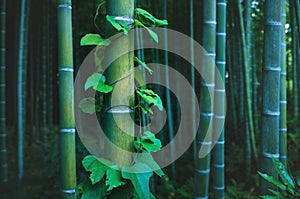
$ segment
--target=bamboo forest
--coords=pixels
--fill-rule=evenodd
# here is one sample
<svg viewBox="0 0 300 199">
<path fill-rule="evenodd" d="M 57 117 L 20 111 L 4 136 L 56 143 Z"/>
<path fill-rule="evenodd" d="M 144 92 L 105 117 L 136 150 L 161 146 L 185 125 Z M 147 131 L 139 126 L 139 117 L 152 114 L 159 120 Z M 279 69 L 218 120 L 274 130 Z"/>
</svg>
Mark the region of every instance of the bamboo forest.
<svg viewBox="0 0 300 199">
<path fill-rule="evenodd" d="M 254 198 L 277 199 L 300 199 L 300 0 L 83 0 L 0 0 L 0 199 L 51 199 L 55 198 L 72 199 L 182 199 L 186 198 L 205 199 L 250 199 Z"/>
</svg>

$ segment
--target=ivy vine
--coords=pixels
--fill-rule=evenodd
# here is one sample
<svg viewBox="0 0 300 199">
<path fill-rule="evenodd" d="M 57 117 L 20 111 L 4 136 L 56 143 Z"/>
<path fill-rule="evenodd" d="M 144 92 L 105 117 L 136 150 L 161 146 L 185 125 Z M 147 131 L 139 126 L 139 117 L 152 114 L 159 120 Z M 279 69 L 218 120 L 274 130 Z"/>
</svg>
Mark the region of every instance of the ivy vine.
<svg viewBox="0 0 300 199">
<path fill-rule="evenodd" d="M 135 191 L 132 198 L 149 199 L 155 198 L 153 194 L 150 192 L 149 181 L 153 175 L 152 171 L 160 177 L 165 175 L 153 158 L 150 152 L 156 152 L 160 150 L 162 146 L 161 141 L 155 137 L 155 135 L 149 131 L 145 131 L 140 137 L 135 138 L 134 143 L 135 151 L 137 155 L 133 158 L 133 162 L 131 165 L 125 164 L 121 168 L 113 162 L 109 160 L 89 155 L 82 160 L 82 164 L 86 172 L 89 172 L 89 179 L 83 182 L 77 186 L 77 192 L 81 197 L 81 199 L 85 199 L 104 198 L 112 193 L 115 188 L 131 183 Z M 97 68 L 97 72 L 88 77 L 83 88 L 86 90 L 91 89 L 106 94 L 112 92 L 114 86 L 106 84 L 106 78 L 102 72 L 101 64 L 103 57 L 99 56 L 97 52 L 102 48 L 111 45 L 109 39 L 105 39 L 99 34 L 86 34 L 80 41 L 80 46 L 86 46 L 91 45 L 97 47 L 94 56 L 94 60 Z M 106 15 L 106 19 L 117 31 L 122 32 L 127 36 L 129 31 L 135 27 L 141 27 L 146 29 L 154 41 L 158 43 L 158 35 L 147 27 L 152 26 L 157 26 L 168 25 L 167 20 L 161 20 L 156 18 L 148 12 L 140 8 L 134 9 L 134 25 L 129 25 L 121 21 L 115 20 L 112 16 Z M 164 109 L 160 96 L 150 89 L 142 86 L 136 89 L 135 94 L 139 96 L 138 103 L 132 109 L 140 108 L 144 114 L 153 114 L 151 106 L 155 106 L 160 110 Z M 82 99 L 79 104 L 80 109 L 85 113 L 92 114 L 101 110 L 103 106 L 92 97 Z M 146 63 L 135 56 L 133 60 L 146 69 L 152 76 L 153 72 Z M 140 84 L 144 86 L 142 76 L 135 73 L 135 77 Z M 98 15 L 99 7 L 98 7 L 96 15 Z"/>
</svg>

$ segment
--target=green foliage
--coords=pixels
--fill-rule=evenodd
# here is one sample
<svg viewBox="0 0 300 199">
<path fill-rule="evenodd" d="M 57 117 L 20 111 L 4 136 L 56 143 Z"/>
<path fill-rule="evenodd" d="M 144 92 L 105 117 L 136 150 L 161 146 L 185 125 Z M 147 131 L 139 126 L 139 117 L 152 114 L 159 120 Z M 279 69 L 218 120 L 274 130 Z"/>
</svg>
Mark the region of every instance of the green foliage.
<svg viewBox="0 0 300 199">
<path fill-rule="evenodd" d="M 164 176 L 165 175 L 163 171 L 160 168 L 160 167 L 155 161 L 150 153 L 144 153 L 140 154 L 137 154 L 137 155 L 134 160 L 136 163 L 140 163 L 145 164 L 152 170 L 160 177 Z"/>
<path fill-rule="evenodd" d="M 136 19 L 135 18 L 134 22 L 136 26 L 139 26 L 145 28 L 156 43 L 158 43 L 158 38 L 157 34 L 147 27 L 140 21 Z"/>
<path fill-rule="evenodd" d="M 100 182 L 95 184 L 96 185 L 91 185 L 91 183 L 87 181 L 84 182 L 79 184 L 76 189 L 76 192 L 81 195 L 81 199 L 100 199 L 104 198 L 107 194 L 106 190 L 105 189 L 104 182 Z"/>
<path fill-rule="evenodd" d="M 161 99 L 158 94 L 157 94 L 153 91 L 149 89 L 140 88 L 136 90 L 137 93 L 149 106 L 153 104 L 154 106 L 158 106 L 157 107 L 161 112 L 163 109 L 163 107 Z M 146 107 L 141 107 L 144 108 Z M 147 109 L 146 111 L 148 111 Z"/>
<path fill-rule="evenodd" d="M 110 45 L 110 41 L 106 39 L 104 39 L 98 34 L 87 34 L 81 39 L 80 44 L 82 46 L 92 45 L 101 46 L 106 46 Z"/>
<path fill-rule="evenodd" d="M 136 192 L 140 199 L 148 199 L 153 198 L 151 195 L 149 186 L 149 182 L 150 178 L 153 174 L 153 173 L 150 168 L 146 165 L 141 163 L 137 163 L 132 166 L 126 165 L 123 166 L 122 171 L 122 176 L 125 180 L 126 179 L 130 180 L 134 187 Z"/>
<path fill-rule="evenodd" d="M 128 35 L 129 27 L 127 24 L 121 21 L 117 21 L 112 17 L 108 15 L 106 15 L 106 18 L 109 23 L 118 31 L 123 31 L 125 35 Z"/>
<path fill-rule="evenodd" d="M 112 86 L 111 86 L 104 84 L 106 80 L 105 76 L 99 73 L 95 73 L 91 75 L 87 80 L 84 87 L 85 87 L 85 90 L 89 89 L 91 87 L 95 90 L 100 92 L 107 93 L 111 92 L 112 90 Z"/>
<path fill-rule="evenodd" d="M 144 24 L 146 25 L 153 26 L 157 26 L 168 25 L 168 24 L 167 20 L 161 20 L 156 18 L 148 12 L 147 11 L 140 8 L 136 8 L 135 11 L 136 18 Z"/>
<path fill-rule="evenodd" d="M 160 150 L 162 145 L 161 146 L 161 141 L 155 137 L 156 136 L 149 131 L 146 131 L 142 137 L 138 137 L 134 142 L 135 147 L 138 151 L 147 152 L 155 152 Z"/>
<path fill-rule="evenodd" d="M 82 112 L 90 114 L 93 114 L 95 111 L 98 112 L 101 110 L 102 106 L 101 106 L 97 103 L 96 102 L 95 98 L 90 97 L 88 98 L 81 99 L 81 101 L 79 103 L 79 107 L 82 111 Z"/>
<path fill-rule="evenodd" d="M 117 166 L 113 166 L 113 168 L 108 168 L 106 172 L 107 177 L 106 182 L 107 187 L 108 185 L 107 191 L 111 191 L 112 189 L 125 184 L 127 183 L 121 179 L 121 172 L 119 171 Z"/>
<path fill-rule="evenodd" d="M 146 63 L 142 61 L 137 57 L 135 55 L 134 60 L 135 61 L 145 68 L 152 76 L 153 72 L 149 67 L 148 67 Z"/>
<path fill-rule="evenodd" d="M 269 189 L 269 191 L 275 196 L 261 196 L 261 198 L 266 198 L 264 199 L 271 198 L 283 198 L 281 199 L 288 198 L 299 198 L 300 196 L 299 184 L 294 182 L 293 178 L 290 175 L 287 171 L 284 165 L 278 160 L 272 156 L 272 160 L 275 167 L 280 177 L 280 180 L 275 179 L 273 176 L 270 176 L 266 174 L 264 174 L 258 171 L 258 174 L 267 181 L 271 183 L 280 189 L 280 191 L 274 190 Z"/>
</svg>

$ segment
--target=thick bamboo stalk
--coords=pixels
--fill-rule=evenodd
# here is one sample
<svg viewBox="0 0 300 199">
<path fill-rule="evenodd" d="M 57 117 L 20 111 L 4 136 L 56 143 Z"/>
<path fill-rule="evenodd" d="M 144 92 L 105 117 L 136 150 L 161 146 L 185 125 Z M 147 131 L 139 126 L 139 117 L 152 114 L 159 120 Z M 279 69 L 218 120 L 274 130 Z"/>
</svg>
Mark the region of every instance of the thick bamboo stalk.
<svg viewBox="0 0 300 199">
<path fill-rule="evenodd" d="M 6 40 L 6 0 L 2 0 L 0 4 L 0 12 L 1 16 L 0 29 L 0 42 L 1 40 L 0 47 L 0 180 L 3 184 L 8 182 L 8 172 L 7 155 L 6 138 L 7 140 L 6 125 L 6 96 L 5 98 L 6 92 L 6 78 L 5 74 L 6 68 L 6 44 L 5 46 Z"/>
<path fill-rule="evenodd" d="M 58 59 L 59 81 L 59 92 L 60 124 L 61 153 L 61 193 L 62 197 L 67 199 L 72 198 L 76 198 L 75 192 L 76 182 L 75 142 L 74 106 L 73 77 L 73 55 L 72 32 L 72 13 L 71 0 L 59 0 L 58 3 Z"/>
<path fill-rule="evenodd" d="M 207 151 L 207 155 L 202 158 L 197 158 L 195 162 L 196 164 L 195 172 L 194 195 L 197 198 L 207 198 L 208 196 L 209 183 L 210 167 L 210 151 L 212 143 L 212 137 L 213 117 L 214 105 L 213 107 L 214 98 L 213 94 L 215 85 L 214 86 L 215 72 L 214 61 L 216 56 L 215 52 L 216 40 L 216 0 L 204 0 L 203 9 L 204 14 L 203 21 L 204 19 L 203 28 L 203 46 L 207 53 L 203 57 L 203 67 L 202 73 L 206 73 L 208 77 L 206 81 L 201 80 L 200 103 L 200 126 L 199 131 L 197 136 L 198 148 L 198 152 L 201 147 L 203 151 Z M 212 93 L 212 96 L 209 94 Z"/>
<path fill-rule="evenodd" d="M 124 150 L 119 152 L 113 151 L 115 150 L 110 151 L 110 159 L 121 167 L 125 164 L 130 164 L 131 160 L 131 154 L 124 151 L 133 151 L 134 129 L 134 123 L 132 120 L 134 111 L 129 108 L 134 104 L 130 104 L 129 100 L 133 97 L 134 85 L 133 65 L 134 56 L 133 51 L 129 53 L 121 56 L 117 59 L 108 67 L 106 71 L 107 83 L 110 84 L 117 81 L 117 83 L 113 85 L 113 90 L 114 94 L 113 98 L 110 92 L 105 99 L 105 110 L 104 127 L 106 135 L 114 145 Z M 134 0 L 109 0 L 107 3 L 107 14 L 111 16 L 122 16 L 133 17 L 134 5 Z M 112 56 L 119 52 L 115 49 L 131 49 L 134 44 L 133 37 L 126 36 L 119 39 L 112 43 L 108 51 L 107 56 Z M 120 82 L 119 83 L 120 78 L 127 76 Z M 108 29 L 110 29 L 111 25 L 108 25 Z M 118 125 L 117 127 L 116 121 L 118 121 Z"/>
<path fill-rule="evenodd" d="M 214 116 L 213 120 L 215 128 L 216 124 L 221 124 L 225 122 L 225 87 L 222 86 L 225 85 L 225 78 L 226 56 L 226 0 L 217 0 L 217 23 L 216 36 L 216 63 L 218 71 L 222 79 L 222 82 L 216 82 L 215 93 L 214 92 L 215 97 L 214 102 Z M 224 127 L 219 138 L 215 137 L 214 135 L 213 140 L 217 142 L 213 150 L 213 170 L 214 198 L 219 199 L 224 198 L 225 182 L 224 178 L 225 178 L 224 170 L 225 166 L 224 159 L 224 152 L 225 142 Z M 214 128 L 212 133 L 214 133 L 218 130 Z"/>
<path fill-rule="evenodd" d="M 265 15 L 264 48 L 264 57 L 263 80 L 262 85 L 263 89 L 262 96 L 263 94 L 262 119 L 262 131 L 261 150 L 260 169 L 262 173 L 266 173 L 278 179 L 278 175 L 272 161 L 272 157 L 279 158 L 279 117 L 280 113 L 279 104 L 280 92 L 281 52 L 282 30 L 281 10 L 282 6 L 282 1 L 272 0 L 265 0 Z M 268 189 L 277 189 L 265 180 L 261 178 L 260 185 L 260 194 L 263 195 L 269 194 Z"/>
<path fill-rule="evenodd" d="M 280 86 L 281 84 L 280 93 L 280 124 L 279 129 L 280 133 L 279 142 L 280 143 L 279 147 L 280 161 L 285 165 L 287 165 L 287 98 L 286 77 L 287 74 L 286 69 L 286 38 L 285 33 L 286 13 L 286 0 L 282 0 L 282 31 L 281 52 L 281 79 Z"/>
</svg>

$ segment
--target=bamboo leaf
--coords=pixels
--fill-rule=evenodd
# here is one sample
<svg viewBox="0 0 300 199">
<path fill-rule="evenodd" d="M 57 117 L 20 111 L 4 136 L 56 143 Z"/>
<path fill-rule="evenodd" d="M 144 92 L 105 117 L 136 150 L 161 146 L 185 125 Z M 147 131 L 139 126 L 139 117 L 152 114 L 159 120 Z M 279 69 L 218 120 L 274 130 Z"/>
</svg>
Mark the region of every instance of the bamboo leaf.
<svg viewBox="0 0 300 199">
<path fill-rule="evenodd" d="M 288 187 L 296 188 L 295 187 L 295 185 L 292 179 L 286 170 L 284 166 L 280 161 L 273 157 L 272 156 L 272 160 L 277 171 L 283 182 L 288 185 Z"/>
<path fill-rule="evenodd" d="M 158 43 L 158 38 L 157 34 L 147 27 L 141 22 L 139 20 L 135 19 L 135 21 L 134 19 L 135 25 L 145 28 L 156 43 Z"/>
<path fill-rule="evenodd" d="M 98 34 L 86 34 L 85 36 L 81 38 L 80 45 L 81 46 L 93 45 L 102 46 L 106 46 L 110 45 L 110 41 L 108 39 L 104 39 Z"/>
<path fill-rule="evenodd" d="M 137 57 L 135 55 L 134 60 L 135 61 L 145 68 L 152 76 L 153 72 L 149 67 L 148 67 L 146 63 L 142 61 Z"/>
<path fill-rule="evenodd" d="M 145 10 L 140 8 L 136 8 L 135 11 L 135 13 L 139 19 L 143 24 L 153 26 L 157 26 L 168 25 L 168 24 L 167 20 L 161 20 L 156 18 L 151 14 Z"/>
<path fill-rule="evenodd" d="M 151 197 L 150 189 L 149 186 L 149 182 L 150 178 L 153 174 L 153 173 L 150 168 L 146 165 L 141 163 L 137 163 L 132 166 L 126 165 L 123 166 L 122 171 L 122 176 L 125 180 L 126 179 L 130 180 L 134 187 L 136 192 L 140 199 L 150 199 Z"/>
<path fill-rule="evenodd" d="M 286 186 L 276 179 L 273 178 L 273 177 L 266 174 L 264 174 L 258 171 L 258 174 L 267 181 L 273 184 L 283 190 L 286 190 Z"/>
</svg>

